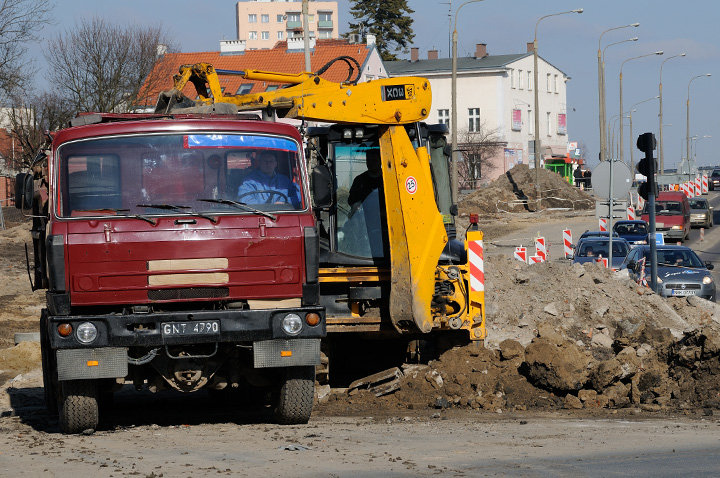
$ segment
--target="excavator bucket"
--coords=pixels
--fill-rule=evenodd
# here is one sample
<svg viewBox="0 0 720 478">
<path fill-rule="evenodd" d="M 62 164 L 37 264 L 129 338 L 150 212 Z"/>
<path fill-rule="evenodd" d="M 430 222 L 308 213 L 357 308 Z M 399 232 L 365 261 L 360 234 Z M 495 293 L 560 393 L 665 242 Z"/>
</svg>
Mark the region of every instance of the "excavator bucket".
<svg viewBox="0 0 720 478">
<path fill-rule="evenodd" d="M 160 92 L 155 109 L 155 113 L 162 114 L 170 113 L 173 109 L 182 108 L 186 108 L 195 106 L 195 102 L 191 100 L 175 89 L 173 89 L 168 91 Z"/>
</svg>

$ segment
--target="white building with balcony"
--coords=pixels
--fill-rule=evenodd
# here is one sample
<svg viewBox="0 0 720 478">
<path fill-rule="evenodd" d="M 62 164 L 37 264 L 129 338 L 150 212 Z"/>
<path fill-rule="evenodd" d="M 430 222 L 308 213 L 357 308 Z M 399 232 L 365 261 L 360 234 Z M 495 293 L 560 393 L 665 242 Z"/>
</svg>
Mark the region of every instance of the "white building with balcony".
<svg viewBox="0 0 720 478">
<path fill-rule="evenodd" d="M 303 38 L 302 2 L 290 0 L 247 0 L 236 2 L 236 16 L 237 40 L 243 42 L 244 50 L 270 49 L 279 41 L 290 41 Z M 313 1 L 309 1 L 308 26 L 311 39 L 338 39 L 338 6 L 336 1 Z"/>
<path fill-rule="evenodd" d="M 527 43 L 527 52 L 518 54 L 488 55 L 486 44 L 477 44 L 475 55 L 471 57 L 457 58 L 458 149 L 463 150 L 462 140 L 482 129 L 486 132 L 494 131 L 502 144 L 501 153 L 489 159 L 492 166 L 480 172 L 481 183 L 487 182 L 499 176 L 519 163 L 534 165 L 534 96 L 532 43 Z M 566 155 L 568 142 L 567 120 L 566 83 L 570 78 L 562 71 L 540 57 L 538 67 L 540 125 L 542 152 L 541 162 Z M 450 124 L 451 116 L 451 98 L 452 58 L 439 58 L 436 50 L 429 51 L 427 59 L 420 60 L 418 48 L 411 48 L 411 59 L 385 63 L 389 76 L 421 76 L 429 79 L 432 90 L 432 110 L 427 121 Z"/>
</svg>

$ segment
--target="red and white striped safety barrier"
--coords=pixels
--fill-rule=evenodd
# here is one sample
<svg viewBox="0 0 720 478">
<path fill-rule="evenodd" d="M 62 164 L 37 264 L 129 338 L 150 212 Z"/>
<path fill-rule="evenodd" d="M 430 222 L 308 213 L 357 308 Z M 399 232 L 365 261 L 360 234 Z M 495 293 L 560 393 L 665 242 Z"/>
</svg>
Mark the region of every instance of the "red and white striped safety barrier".
<svg viewBox="0 0 720 478">
<path fill-rule="evenodd" d="M 522 246 L 520 247 L 516 247 L 514 253 L 514 259 L 527 263 L 527 248 Z"/>
<path fill-rule="evenodd" d="M 640 260 L 641 265 L 641 269 L 638 281 L 639 284 L 646 286 L 648 285 L 646 280 L 645 273 L 645 269 L 646 261 L 644 256 Z"/>
<path fill-rule="evenodd" d="M 692 198 L 695 197 L 695 186 L 693 181 L 688 181 L 687 185 L 688 191 L 688 197 Z"/>
<path fill-rule="evenodd" d="M 572 234 L 570 229 L 566 229 L 562 231 L 563 237 L 563 248 L 564 256 L 566 259 L 571 257 L 573 255 L 572 240 Z"/>
<path fill-rule="evenodd" d="M 642 197 L 638 195 L 638 199 L 637 204 L 638 210 L 642 211 L 644 209 L 645 201 Z"/>
<path fill-rule="evenodd" d="M 627 219 L 630 220 L 635 220 L 636 218 L 635 214 L 635 210 L 633 206 L 628 206 L 627 209 Z"/>
<path fill-rule="evenodd" d="M 704 228 L 700 228 L 700 242 L 704 241 Z"/>
<path fill-rule="evenodd" d="M 529 257 L 529 262 L 530 264 L 534 264 L 544 262 L 544 259 L 541 257 L 537 255 L 534 255 Z"/>
<path fill-rule="evenodd" d="M 700 196 L 702 193 L 702 181 L 701 177 L 697 177 L 695 180 L 695 194 L 696 196 Z"/>
<path fill-rule="evenodd" d="M 606 268 L 608 267 L 608 258 L 604 258 L 601 254 L 595 261 L 595 262 L 600 263 Z"/>
<path fill-rule="evenodd" d="M 689 195 L 687 191 L 687 183 L 681 183 L 680 186 L 680 192 L 684 193 L 687 197 Z"/>
<path fill-rule="evenodd" d="M 474 241 L 468 241 L 468 260 L 470 267 L 470 287 L 472 291 L 483 292 L 484 290 L 484 249 L 482 240 L 478 240 Z"/>
<path fill-rule="evenodd" d="M 702 188 L 701 193 L 704 194 L 708 194 L 709 190 L 709 180 L 708 175 L 702 175 Z"/>
<path fill-rule="evenodd" d="M 599 231 L 603 232 L 607 232 L 607 223 L 608 219 L 606 218 L 599 218 Z"/>
<path fill-rule="evenodd" d="M 671 191 L 675 191 L 676 189 L 676 185 L 671 183 L 671 184 L 668 185 L 668 190 Z"/>
<path fill-rule="evenodd" d="M 536 237 L 535 240 L 536 255 L 542 258 L 543 262 L 547 260 L 547 249 L 545 239 L 544 237 Z"/>
</svg>

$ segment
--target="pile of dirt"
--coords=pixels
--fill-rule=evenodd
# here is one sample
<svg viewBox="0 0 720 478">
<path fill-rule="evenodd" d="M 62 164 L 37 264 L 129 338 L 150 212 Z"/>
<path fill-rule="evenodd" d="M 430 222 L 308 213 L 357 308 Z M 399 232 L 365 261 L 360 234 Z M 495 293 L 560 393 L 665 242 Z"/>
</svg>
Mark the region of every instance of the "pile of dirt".
<svg viewBox="0 0 720 478">
<path fill-rule="evenodd" d="M 615 408 L 634 407 L 650 410 L 720 409 L 720 306 L 700 299 L 663 299 L 619 273 L 613 273 L 594 264 L 543 263 L 531 266 L 502 257 L 490 257 L 486 264 L 488 335 L 485 347 L 475 344 L 453 348 L 426 365 L 404 365 L 397 391 L 377 398 L 371 389 L 329 394 L 320 408 L 328 413 L 375 409 L 379 407 L 402 409 L 465 407 L 495 411 L 558 408 Z"/>
<path fill-rule="evenodd" d="M 485 215 L 500 212 L 512 212 L 533 211 L 548 208 L 568 208 L 574 210 L 589 209 L 595 207 L 595 200 L 589 195 L 570 184 L 561 176 L 554 172 L 542 168 L 539 172 L 539 188 L 540 200 L 538 200 L 538 191 L 536 187 L 536 169 L 531 169 L 526 165 L 521 164 L 514 167 L 493 181 L 462 199 L 459 204 L 459 209 L 464 212 L 477 213 Z"/>
</svg>

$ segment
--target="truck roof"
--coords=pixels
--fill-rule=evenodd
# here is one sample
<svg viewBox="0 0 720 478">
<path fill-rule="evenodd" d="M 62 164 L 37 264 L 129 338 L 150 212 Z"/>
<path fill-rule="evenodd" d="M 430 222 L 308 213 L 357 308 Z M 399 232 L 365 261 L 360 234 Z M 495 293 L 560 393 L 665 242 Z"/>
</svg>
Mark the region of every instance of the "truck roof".
<svg viewBox="0 0 720 478">
<path fill-rule="evenodd" d="M 220 131 L 276 134 L 291 136 L 301 143 L 301 137 L 296 127 L 285 123 L 262 121 L 246 117 L 242 119 L 225 115 L 170 115 L 136 114 L 110 115 L 87 115 L 95 116 L 95 120 L 91 119 L 84 124 L 69 127 L 56 132 L 53 139 L 60 143 L 78 139 L 120 134 L 145 133 L 204 132 L 216 132 Z M 102 118 L 98 122 L 98 116 Z"/>
</svg>

